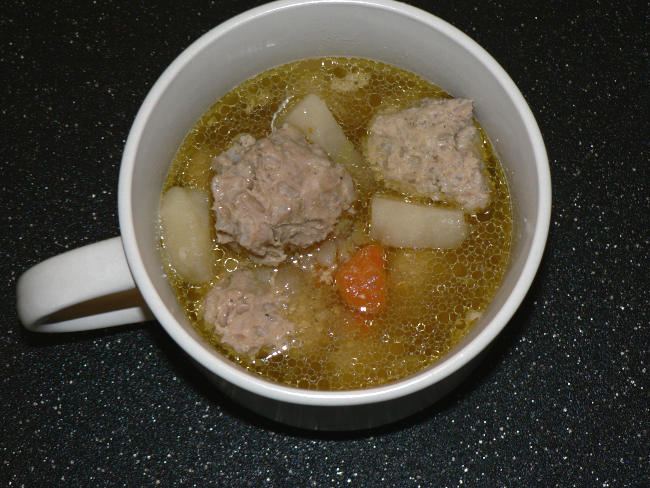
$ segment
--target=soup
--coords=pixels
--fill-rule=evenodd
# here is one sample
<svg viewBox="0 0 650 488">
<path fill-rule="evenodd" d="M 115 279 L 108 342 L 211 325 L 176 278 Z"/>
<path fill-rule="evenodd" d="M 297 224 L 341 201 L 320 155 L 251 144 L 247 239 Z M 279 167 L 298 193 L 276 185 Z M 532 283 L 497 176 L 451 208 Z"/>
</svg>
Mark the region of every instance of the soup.
<svg viewBox="0 0 650 488">
<path fill-rule="evenodd" d="M 196 190 L 201 205 L 210 207 L 208 224 L 195 222 L 209 241 L 210 266 L 203 266 L 194 280 L 185 279 L 171 250 L 174 237 L 162 229 L 161 248 L 169 280 L 190 321 L 210 344 L 233 362 L 271 381 L 304 389 L 341 390 L 375 386 L 404 378 L 431 365 L 457 344 L 481 315 L 498 289 L 508 261 L 512 223 L 510 199 L 504 174 L 486 135 L 474 120 L 472 124 L 479 137 L 472 150 L 480 160 L 489 195 L 489 203 L 472 203 L 435 183 L 427 196 L 412 175 L 397 183 L 390 173 L 390 166 L 403 150 L 377 157 L 373 156 L 377 147 L 387 148 L 386 140 L 374 141 L 382 122 L 418 107 L 430 107 L 452 99 L 449 94 L 414 74 L 386 64 L 363 59 L 328 57 L 295 62 L 266 71 L 234 88 L 208 110 L 189 132 L 173 161 L 163 192 L 163 206 L 175 187 Z M 284 124 L 310 96 L 327 107 L 346 138 L 340 153 L 332 157 L 337 162 L 326 171 L 344 171 L 331 181 L 344 181 L 349 173 L 354 197 L 344 195 L 333 204 L 338 214 L 331 228 L 313 242 L 294 232 L 284 248 L 258 248 L 248 239 L 233 240 L 217 200 L 233 186 L 215 184 L 215 174 L 236 166 L 240 153 L 284 131 L 293 139 L 295 130 Z M 206 306 L 214 292 L 246 277 L 257 283 L 273 283 L 276 291 L 258 292 L 258 296 L 283 290 L 275 324 L 291 324 L 281 341 L 267 341 L 247 349 L 234 347 L 224 328 L 216 327 Z M 409 224 L 399 227 L 403 210 L 410 216 L 413 209 L 426 217 L 428 209 L 460 216 L 461 233 L 438 244 L 407 246 L 401 240 Z M 346 292 L 346 273 L 354 259 L 368 259 L 373 252 L 381 266 L 381 294 L 359 308 Z M 317 160 L 322 151 L 310 143 L 295 142 Z M 385 225 L 397 225 L 389 237 L 379 221 L 387 214 L 397 216 Z M 243 150 L 226 160 L 226 152 L 239 144 Z M 406 117 L 405 127 L 418 125 Z M 336 192 L 348 192 L 345 182 Z M 438 239 L 440 232 L 423 239 Z M 416 163 L 408 165 L 421 172 Z"/>
</svg>

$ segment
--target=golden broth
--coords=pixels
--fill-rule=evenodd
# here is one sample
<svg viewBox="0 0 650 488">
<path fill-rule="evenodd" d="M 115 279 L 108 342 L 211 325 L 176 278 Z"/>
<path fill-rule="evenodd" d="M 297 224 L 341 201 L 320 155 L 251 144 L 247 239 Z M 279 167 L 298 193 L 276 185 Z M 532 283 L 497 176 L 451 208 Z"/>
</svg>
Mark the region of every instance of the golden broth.
<svg viewBox="0 0 650 488">
<path fill-rule="evenodd" d="M 301 277 L 302 288 L 292 299 L 286 317 L 298 325 L 295 343 L 288 351 L 275 355 L 263 350 L 252 360 L 222 345 L 209 326 L 201 321 L 200 307 L 204 296 L 218 280 L 236 269 L 258 267 L 241 252 L 215 243 L 217 271 L 212 281 L 198 287 L 181 281 L 170 264 L 166 267 L 173 287 L 189 318 L 206 339 L 225 356 L 256 374 L 286 385 L 309 389 L 338 390 L 375 386 L 411 375 L 434 363 L 462 338 L 488 304 L 498 288 L 508 261 L 512 223 L 510 199 L 502 169 L 483 130 L 481 149 L 492 192 L 492 202 L 487 211 L 466 217 L 471 229 L 468 238 L 455 250 L 429 250 L 387 249 L 388 304 L 377 316 L 363 319 L 346 308 L 333 285 Z M 325 101 L 350 140 L 361 151 L 369 122 L 376 113 L 387 108 L 405 108 L 426 97 L 450 97 L 445 92 L 414 74 L 382 63 L 361 59 L 327 57 L 294 62 L 265 72 L 239 85 L 211 107 L 189 133 L 174 159 L 164 190 L 177 185 L 210 191 L 211 159 L 229 147 L 235 136 L 247 132 L 258 138 L 269 135 L 274 114 L 284 113 L 305 95 L 316 92 Z M 351 170 L 359 193 L 354 217 L 344 216 L 336 231 L 345 236 L 350 247 L 368 244 L 368 203 L 374 193 L 396 193 L 377 180 L 369 168 L 361 166 Z M 309 249 L 292 256 L 277 269 L 279 273 L 296 273 L 311 266 Z"/>
</svg>

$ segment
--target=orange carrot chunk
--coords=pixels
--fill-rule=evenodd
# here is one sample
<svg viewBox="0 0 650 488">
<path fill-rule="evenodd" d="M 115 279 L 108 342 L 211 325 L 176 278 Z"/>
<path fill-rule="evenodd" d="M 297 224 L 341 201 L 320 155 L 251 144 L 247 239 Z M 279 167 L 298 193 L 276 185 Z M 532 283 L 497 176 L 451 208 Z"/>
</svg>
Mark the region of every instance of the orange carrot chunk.
<svg viewBox="0 0 650 488">
<path fill-rule="evenodd" d="M 374 314 L 380 311 L 386 302 L 386 278 L 384 250 L 380 245 L 370 245 L 363 248 L 351 259 L 337 270 L 335 277 L 339 293 L 350 308 L 364 314 Z"/>
</svg>

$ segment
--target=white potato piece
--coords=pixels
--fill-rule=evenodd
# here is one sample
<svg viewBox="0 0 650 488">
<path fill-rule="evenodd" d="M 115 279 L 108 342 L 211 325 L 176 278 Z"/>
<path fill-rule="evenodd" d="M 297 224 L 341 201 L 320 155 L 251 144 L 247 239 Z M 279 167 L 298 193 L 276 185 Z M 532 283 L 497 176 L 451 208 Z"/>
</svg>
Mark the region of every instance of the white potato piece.
<svg viewBox="0 0 650 488">
<path fill-rule="evenodd" d="M 468 235 L 468 227 L 461 210 L 408 203 L 383 196 L 373 196 L 371 203 L 371 236 L 379 241 L 382 245 L 394 247 L 423 248 L 439 248 L 448 249 L 458 247 Z"/>
<path fill-rule="evenodd" d="M 328 239 L 323 242 L 317 247 L 313 253 L 314 258 L 318 264 L 324 267 L 332 267 L 336 264 L 337 250 L 336 242 L 332 239 Z"/>
<path fill-rule="evenodd" d="M 372 173 L 366 170 L 367 163 L 363 159 L 352 143 L 347 137 L 323 100 L 315 94 L 309 94 L 296 105 L 279 123 L 288 123 L 299 129 L 309 142 L 319 145 L 328 155 L 331 159 L 345 167 L 350 173 L 358 187 L 363 191 L 367 191 L 374 183 Z"/>
<path fill-rule="evenodd" d="M 214 259 L 211 235 L 210 206 L 208 195 L 200 191 L 176 186 L 169 189 L 162 198 L 160 213 L 164 245 L 172 265 L 181 278 L 191 283 L 198 283 L 206 281 L 212 277 L 214 269 Z"/>
<path fill-rule="evenodd" d="M 307 140 L 320 146 L 332 159 L 337 160 L 341 158 L 350 159 L 350 151 L 355 151 L 352 143 L 348 140 L 340 126 L 323 100 L 315 94 L 309 94 L 302 99 L 287 115 L 284 120 L 297 128 L 304 134 Z"/>
</svg>

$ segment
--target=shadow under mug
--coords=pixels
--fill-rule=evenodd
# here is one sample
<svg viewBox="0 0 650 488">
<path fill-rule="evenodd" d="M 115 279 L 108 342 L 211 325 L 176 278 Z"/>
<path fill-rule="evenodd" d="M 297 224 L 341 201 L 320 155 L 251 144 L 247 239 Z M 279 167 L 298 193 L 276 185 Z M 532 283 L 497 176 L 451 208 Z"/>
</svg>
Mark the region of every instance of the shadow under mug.
<svg viewBox="0 0 650 488">
<path fill-rule="evenodd" d="M 439 399 L 467 375 L 481 353 L 509 321 L 526 294 L 539 266 L 548 233 L 551 202 L 551 183 L 547 157 L 540 131 L 523 97 L 508 75 L 486 51 L 457 29 L 429 13 L 401 3 L 379 0 L 299 1 L 291 0 L 271 3 L 245 12 L 213 29 L 189 46 L 164 72 L 146 97 L 131 128 L 124 152 L 119 176 L 118 203 L 121 236 L 74 250 L 45 261 L 26 271 L 17 282 L 18 315 L 27 329 L 45 332 L 80 331 L 143 321 L 153 317 L 220 389 L 241 404 L 271 419 L 301 428 L 340 430 L 368 428 L 402 419 Z M 412 71 L 456 96 L 473 99 L 476 117 L 487 132 L 503 165 L 511 193 L 514 219 L 511 258 L 501 286 L 480 320 L 460 343 L 438 362 L 411 377 L 379 387 L 345 391 L 310 391 L 279 385 L 252 374 L 221 356 L 191 326 L 165 277 L 158 245 L 157 218 L 162 187 L 173 157 L 190 128 L 213 103 L 239 83 L 274 66 L 301 59 L 333 55 L 374 59 Z"/>
</svg>

